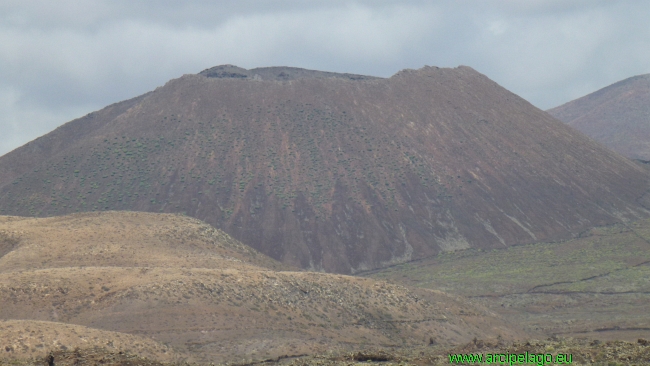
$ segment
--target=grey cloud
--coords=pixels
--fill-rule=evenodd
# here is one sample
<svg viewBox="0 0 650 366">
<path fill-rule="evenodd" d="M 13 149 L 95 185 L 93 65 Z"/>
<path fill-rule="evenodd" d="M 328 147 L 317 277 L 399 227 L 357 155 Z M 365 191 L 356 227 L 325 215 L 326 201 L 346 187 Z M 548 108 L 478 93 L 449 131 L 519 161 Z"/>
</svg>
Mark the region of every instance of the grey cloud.
<svg viewBox="0 0 650 366">
<path fill-rule="evenodd" d="M 260 0 L 218 1 L 72 1 L 23 1 L 6 0 L 0 4 L 0 105 L 4 112 L 0 117 L 0 155 L 69 120 L 111 103 L 141 94 L 185 73 L 194 73 L 219 64 L 230 63 L 249 68 L 263 66 L 284 65 L 332 71 L 359 73 L 387 77 L 404 68 L 419 68 L 426 64 L 451 67 L 461 64 L 471 66 L 541 108 L 549 108 L 629 76 L 649 72 L 650 34 L 644 15 L 649 13 L 650 3 L 643 1 L 616 2 L 595 0 L 579 0 L 426 1 Z"/>
</svg>

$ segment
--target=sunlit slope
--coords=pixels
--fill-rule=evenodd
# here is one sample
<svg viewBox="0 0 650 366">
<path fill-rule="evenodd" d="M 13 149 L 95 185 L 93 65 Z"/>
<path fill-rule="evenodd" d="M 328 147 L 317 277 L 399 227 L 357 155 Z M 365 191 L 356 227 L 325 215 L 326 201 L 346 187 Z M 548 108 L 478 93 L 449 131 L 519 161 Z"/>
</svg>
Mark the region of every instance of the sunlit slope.
<svg viewBox="0 0 650 366">
<path fill-rule="evenodd" d="M 408 69 L 386 79 L 323 73 L 287 68 L 245 70 L 229 66 L 175 79 L 152 92 L 80 118 L 0 158 L 0 214 L 40 217 L 86 211 L 129 210 L 156 212 L 180 212 L 201 219 L 276 260 L 299 267 L 343 273 L 382 267 L 445 251 L 471 248 L 498 248 L 521 243 L 568 238 L 590 227 L 649 215 L 638 200 L 648 190 L 649 172 L 580 134 L 469 67 Z"/>
<path fill-rule="evenodd" d="M 48 269 L 60 267 L 145 267 L 258 269 L 263 268 L 282 270 L 293 269 L 270 258 L 233 239 L 223 232 L 195 219 L 178 215 L 135 212 L 106 212 L 80 214 L 48 218 L 0 217 L 0 272 L 23 270 Z"/>
<path fill-rule="evenodd" d="M 78 214 L 53 218 L 0 217 L 0 319 L 48 321 L 146 337 L 170 346 L 177 353 L 191 360 L 206 362 L 239 361 L 243 358 L 258 360 L 290 354 L 311 354 L 333 349 L 352 349 L 371 345 L 396 346 L 426 344 L 431 337 L 441 344 L 461 344 L 475 337 L 512 339 L 524 336 L 523 332 L 484 309 L 470 304 L 465 299 L 430 290 L 414 289 L 370 279 L 320 273 L 287 271 L 285 266 L 249 248 L 195 219 L 166 214 L 108 212 Z"/>
<path fill-rule="evenodd" d="M 0 365 L 3 359 L 11 358 L 14 360 L 46 357 L 52 350 L 71 350 L 98 347 L 104 348 L 109 352 L 127 352 L 154 359 L 169 362 L 187 357 L 173 351 L 171 347 L 166 346 L 149 338 L 140 336 L 85 327 L 77 325 L 46 321 L 20 320 L 0 320 L 0 345 L 2 345 L 2 354 L 0 358 Z"/>
</svg>

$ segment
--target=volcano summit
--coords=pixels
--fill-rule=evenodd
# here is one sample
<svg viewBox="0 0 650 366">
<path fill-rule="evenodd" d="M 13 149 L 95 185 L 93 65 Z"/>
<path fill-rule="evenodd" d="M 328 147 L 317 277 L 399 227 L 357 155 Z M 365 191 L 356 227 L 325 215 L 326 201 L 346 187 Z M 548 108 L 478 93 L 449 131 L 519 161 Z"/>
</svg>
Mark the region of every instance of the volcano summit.
<svg viewBox="0 0 650 366">
<path fill-rule="evenodd" d="M 182 212 L 218 227 L 235 238 L 280 261 L 305 268 L 350 274 L 438 253 L 472 247 L 493 248 L 528 242 L 569 238 L 590 227 L 649 215 L 641 203 L 650 179 L 647 171 L 573 130 L 469 67 L 404 70 L 389 78 L 382 78 L 280 67 L 247 70 L 227 64 L 175 79 L 147 94 L 115 104 L 68 123 L 0 158 L 0 215 L 50 216 L 82 211 L 129 210 L 156 212 Z"/>
<path fill-rule="evenodd" d="M 585 96 L 546 111 L 551 115 L 561 120 L 601 143 L 629 158 L 646 161 L 650 161 L 650 74 L 645 74 L 632 77 L 618 82 Z"/>
</svg>

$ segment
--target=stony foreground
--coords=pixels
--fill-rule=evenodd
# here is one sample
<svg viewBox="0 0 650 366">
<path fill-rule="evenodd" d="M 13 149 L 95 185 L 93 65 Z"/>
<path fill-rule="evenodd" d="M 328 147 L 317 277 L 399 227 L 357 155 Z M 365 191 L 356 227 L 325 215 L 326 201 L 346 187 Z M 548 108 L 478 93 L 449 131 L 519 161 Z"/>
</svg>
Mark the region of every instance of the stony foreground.
<svg viewBox="0 0 650 366">
<path fill-rule="evenodd" d="M 254 363 L 229 363 L 229 365 L 353 365 L 359 364 L 404 365 L 450 365 L 449 354 L 519 354 L 527 352 L 531 354 L 563 354 L 572 355 L 572 365 L 605 365 L 609 366 L 628 365 L 650 365 L 650 341 L 640 338 L 636 343 L 620 341 L 601 342 L 596 340 L 550 338 L 542 341 L 535 340 L 507 344 L 500 341 L 489 342 L 477 340 L 456 348 L 450 349 L 434 345 L 416 348 L 381 349 L 377 348 L 340 354 L 332 353 L 320 355 L 289 355 Z M 90 365 L 123 366 L 194 366 L 199 364 L 180 362 L 161 362 L 148 358 L 122 352 L 112 352 L 99 348 L 55 351 L 46 357 L 23 360 L 0 359 L 0 365 L 32 366 L 53 364 L 62 366 L 73 365 L 81 366 Z"/>
</svg>

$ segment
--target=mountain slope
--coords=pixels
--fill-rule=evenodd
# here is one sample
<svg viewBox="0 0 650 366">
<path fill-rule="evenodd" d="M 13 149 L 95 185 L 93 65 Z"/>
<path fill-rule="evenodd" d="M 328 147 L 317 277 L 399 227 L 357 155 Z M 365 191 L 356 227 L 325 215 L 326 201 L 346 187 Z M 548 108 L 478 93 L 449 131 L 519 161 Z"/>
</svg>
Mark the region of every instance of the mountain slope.
<svg viewBox="0 0 650 366">
<path fill-rule="evenodd" d="M 616 83 L 585 96 L 549 110 L 548 113 L 625 156 L 634 159 L 650 161 L 650 74 L 631 77 Z"/>
<path fill-rule="evenodd" d="M 13 351 L 3 352 L 0 357 L 34 356 L 49 349 L 64 349 L 85 342 L 84 347 L 107 347 L 111 350 L 126 349 L 166 361 L 176 355 L 202 362 L 240 362 L 244 357 L 252 362 L 285 355 L 323 353 L 327 350 L 347 350 L 379 345 L 390 347 L 423 345 L 431 338 L 444 345 L 461 344 L 475 337 L 515 339 L 527 335 L 482 308 L 473 306 L 465 299 L 436 291 L 412 289 L 375 280 L 323 273 L 287 271 L 287 267 L 243 245 L 196 219 L 165 214 L 108 212 L 79 214 L 52 218 L 0 217 L 0 246 L 4 248 L 0 258 L 0 320 L 0 341 L 9 341 Z M 51 331 L 34 335 L 48 324 L 52 324 Z"/>
<path fill-rule="evenodd" d="M 648 190 L 648 172 L 590 140 L 470 68 L 441 69 L 432 67 L 403 71 L 387 79 L 286 68 L 243 69 L 232 66 L 223 66 L 175 79 L 152 92 L 78 119 L 0 158 L 0 214 L 35 216 L 59 215 L 79 211 L 128 210 L 159 212 L 181 212 L 199 218 L 275 259 L 299 267 L 345 273 L 391 265 L 422 256 L 472 247 L 495 248 L 520 243 L 567 238 L 593 226 L 646 216 L 649 212 L 636 202 Z"/>
</svg>

